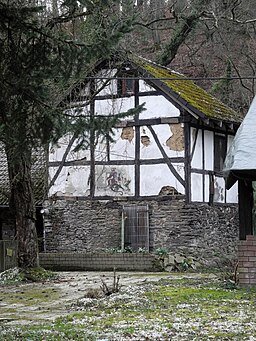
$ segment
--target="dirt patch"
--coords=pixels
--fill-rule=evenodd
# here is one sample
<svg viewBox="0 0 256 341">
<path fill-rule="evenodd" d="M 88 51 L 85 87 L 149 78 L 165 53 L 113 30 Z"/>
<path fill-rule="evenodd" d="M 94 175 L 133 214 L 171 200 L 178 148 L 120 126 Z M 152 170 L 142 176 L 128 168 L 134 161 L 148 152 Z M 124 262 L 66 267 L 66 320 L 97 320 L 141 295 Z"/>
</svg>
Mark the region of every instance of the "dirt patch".
<svg viewBox="0 0 256 341">
<path fill-rule="evenodd" d="M 58 278 L 49 282 L 31 283 L 0 287 L 0 324 L 9 325 L 21 325 L 33 323 L 42 323 L 46 321 L 53 321 L 58 317 L 70 314 L 72 305 L 79 299 L 85 296 L 88 290 L 101 287 L 101 277 L 107 284 L 111 285 L 113 280 L 113 272 L 60 272 Z M 120 285 L 127 286 L 132 284 L 136 284 L 147 281 L 155 281 L 168 276 L 164 273 L 142 273 L 120 272 Z"/>
</svg>

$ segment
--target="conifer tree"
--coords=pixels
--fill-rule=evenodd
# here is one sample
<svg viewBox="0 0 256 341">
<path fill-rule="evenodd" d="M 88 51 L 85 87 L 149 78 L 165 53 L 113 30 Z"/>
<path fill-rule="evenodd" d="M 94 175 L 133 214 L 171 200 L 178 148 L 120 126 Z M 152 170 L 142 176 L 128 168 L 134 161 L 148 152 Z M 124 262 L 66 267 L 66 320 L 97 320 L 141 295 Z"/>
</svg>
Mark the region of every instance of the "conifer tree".
<svg viewBox="0 0 256 341">
<path fill-rule="evenodd" d="M 16 234 L 18 246 L 18 266 L 24 268 L 38 266 L 38 250 L 35 223 L 35 205 L 32 180 L 31 174 L 33 151 L 48 146 L 49 142 L 58 140 L 59 137 L 73 129 L 79 135 L 78 126 L 82 129 L 88 129 L 90 122 L 81 120 L 77 121 L 63 114 L 63 108 L 60 104 L 62 99 L 79 79 L 100 60 L 111 55 L 116 48 L 123 35 L 131 29 L 132 21 L 131 14 L 128 19 L 121 13 L 111 13 L 111 7 L 116 1 L 92 0 L 65 0 L 59 9 L 61 14 L 56 17 L 47 15 L 48 11 L 45 7 L 30 5 L 34 2 L 19 0 L 0 1 L 0 142 L 3 146 L 7 157 L 10 191 L 10 204 L 16 223 Z M 96 123 L 95 129 L 101 132 L 105 129 L 110 129 L 111 124 L 107 121 Z"/>
</svg>

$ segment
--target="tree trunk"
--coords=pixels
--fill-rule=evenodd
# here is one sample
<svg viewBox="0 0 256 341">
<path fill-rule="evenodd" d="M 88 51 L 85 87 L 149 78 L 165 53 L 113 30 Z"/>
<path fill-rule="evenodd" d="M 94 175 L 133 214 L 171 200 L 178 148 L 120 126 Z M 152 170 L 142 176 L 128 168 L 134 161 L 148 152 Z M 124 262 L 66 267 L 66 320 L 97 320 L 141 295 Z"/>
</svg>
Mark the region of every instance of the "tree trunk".
<svg viewBox="0 0 256 341">
<path fill-rule="evenodd" d="M 31 171 L 31 151 L 27 148 L 14 152 L 12 148 L 10 149 L 6 148 L 10 185 L 10 208 L 14 215 L 16 224 L 17 253 L 18 267 L 25 268 L 36 267 L 39 265 L 38 258 L 38 251 L 37 234 L 35 224 L 35 207 Z"/>
</svg>

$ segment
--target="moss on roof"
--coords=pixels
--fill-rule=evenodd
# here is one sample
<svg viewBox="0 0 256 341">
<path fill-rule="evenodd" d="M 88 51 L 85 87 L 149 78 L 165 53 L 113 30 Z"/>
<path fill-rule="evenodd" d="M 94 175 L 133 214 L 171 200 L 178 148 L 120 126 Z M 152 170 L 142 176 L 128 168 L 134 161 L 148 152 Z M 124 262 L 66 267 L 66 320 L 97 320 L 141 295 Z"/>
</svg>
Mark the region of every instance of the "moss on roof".
<svg viewBox="0 0 256 341">
<path fill-rule="evenodd" d="M 132 57 L 132 61 L 149 73 L 154 77 L 158 79 L 160 78 L 162 83 L 166 85 L 182 100 L 186 102 L 191 106 L 196 109 L 207 118 L 237 123 L 241 122 L 243 118 L 242 114 L 236 112 L 213 96 L 208 93 L 204 90 L 195 84 L 192 80 L 188 80 L 185 76 L 147 60 L 141 57 Z"/>
</svg>

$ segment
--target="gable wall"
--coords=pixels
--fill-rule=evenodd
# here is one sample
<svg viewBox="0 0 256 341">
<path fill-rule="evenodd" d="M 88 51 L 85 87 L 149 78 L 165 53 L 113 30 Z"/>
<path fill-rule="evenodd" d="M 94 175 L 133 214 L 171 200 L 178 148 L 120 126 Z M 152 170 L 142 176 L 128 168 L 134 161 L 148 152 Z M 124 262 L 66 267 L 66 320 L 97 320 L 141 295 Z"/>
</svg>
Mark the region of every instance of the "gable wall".
<svg viewBox="0 0 256 341">
<path fill-rule="evenodd" d="M 164 97 L 143 81 L 139 81 L 139 93 L 122 98 L 113 96 L 117 91 L 112 80 L 110 85 L 99 93 L 93 106 L 95 115 L 114 115 L 135 107 L 139 104 L 145 103 L 145 110 L 136 117 L 128 117 L 123 120 L 124 126 L 119 128 L 114 128 L 113 142 L 105 139 L 98 142 L 94 149 L 95 167 L 93 164 L 89 148 L 76 152 L 70 151 L 67 157 L 66 162 L 58 178 L 50 190 L 49 196 L 91 196 L 90 185 L 90 173 L 95 172 L 95 196 L 111 196 L 116 197 L 158 195 L 162 188 L 168 186 L 175 189 L 182 194 L 186 193 L 184 187 L 166 164 L 165 157 L 173 159 L 172 164 L 179 177 L 184 181 L 185 177 L 184 166 L 184 139 L 183 124 L 179 123 L 180 111 Z M 64 136 L 57 145 L 50 148 L 49 159 L 49 176 L 51 180 L 56 172 L 72 136 Z M 125 121 L 134 120 L 136 126 L 125 126 Z M 84 113 L 89 115 L 89 108 L 85 107 Z M 150 126 L 143 124 L 141 120 L 146 120 Z M 173 119 L 178 119 L 172 123 L 167 122 Z M 162 120 L 155 124 L 155 119 Z M 162 151 L 159 147 L 161 144 Z"/>
<path fill-rule="evenodd" d="M 192 126 L 187 137 L 187 148 L 190 152 L 185 154 L 184 124 L 180 109 L 170 102 L 166 97 L 142 80 L 138 81 L 134 92 L 120 97 L 117 86 L 117 80 L 112 79 L 109 84 L 97 94 L 94 104 L 90 107 L 84 108 L 84 114 L 89 115 L 92 108 L 94 108 L 94 115 L 115 115 L 135 107 L 140 104 L 145 103 L 145 110 L 135 117 L 128 117 L 123 120 L 120 126 L 113 129 L 113 141 L 105 139 L 98 142 L 94 149 L 94 160 L 91 160 L 92 154 L 88 148 L 75 153 L 71 151 L 68 155 L 67 161 L 54 185 L 50 190 L 50 196 L 93 196 L 100 197 L 147 196 L 158 195 L 162 189 L 167 187 L 174 188 L 179 193 L 187 195 L 188 200 L 195 202 L 237 203 L 237 188 L 233 187 L 230 191 L 226 191 L 223 175 L 214 173 L 214 129 L 209 130 L 198 121 L 201 126 Z M 50 164 L 49 175 L 51 179 L 57 171 L 63 155 L 71 137 L 66 135 L 60 142 L 58 146 L 53 146 L 50 151 Z M 216 128 L 220 131 L 223 131 L 229 146 L 233 138 L 232 134 L 226 132 L 224 128 Z M 92 173 L 95 180 L 95 186 L 90 185 Z M 101 87 L 103 80 L 95 81 Z M 126 125 L 128 121 L 133 121 L 134 125 Z M 191 164 L 185 162 L 186 158 L 191 160 Z M 171 166 L 167 164 L 168 157 L 171 161 Z M 186 113 L 187 118 L 191 118 L 191 114 Z M 156 125 L 156 119 L 160 120 Z"/>
</svg>

